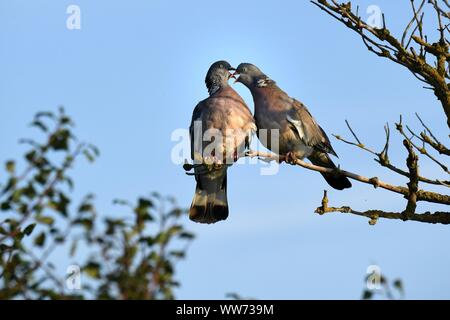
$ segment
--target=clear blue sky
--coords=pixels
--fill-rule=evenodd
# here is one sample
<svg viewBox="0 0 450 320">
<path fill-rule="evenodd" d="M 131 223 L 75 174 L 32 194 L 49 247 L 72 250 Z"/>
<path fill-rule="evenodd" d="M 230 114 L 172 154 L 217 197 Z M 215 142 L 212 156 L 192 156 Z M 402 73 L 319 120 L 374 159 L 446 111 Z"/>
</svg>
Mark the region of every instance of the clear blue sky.
<svg viewBox="0 0 450 320">
<path fill-rule="evenodd" d="M 154 190 L 176 196 L 182 206 L 190 206 L 195 182 L 169 160 L 174 143 L 169 139 L 173 129 L 188 127 L 193 107 L 207 95 L 203 80 L 209 65 L 218 59 L 227 59 L 232 65 L 250 61 L 259 66 L 292 96 L 303 101 L 328 133 L 347 134 L 344 121 L 348 118 L 368 146 L 383 147 L 383 123 L 397 121 L 400 113 L 415 126 L 414 112 L 418 111 L 444 141 L 448 142 L 448 132 L 441 109 L 431 92 L 424 90 L 408 71 L 368 53 L 358 37 L 306 1 L 164 1 L 0 0 L 0 161 L 20 156 L 24 149 L 16 143 L 19 138 L 33 133 L 26 124 L 35 112 L 63 105 L 76 121 L 78 136 L 94 143 L 101 149 L 101 157 L 93 166 L 81 163 L 73 173 L 77 178 L 76 197 L 93 190 L 96 194 L 98 207 L 103 211 L 115 212 L 110 200 L 117 197 L 131 199 Z M 312 212 L 320 203 L 323 190 L 328 187 L 319 175 L 301 168 L 283 165 L 277 176 L 259 176 L 260 165 L 231 167 L 228 180 L 230 216 L 227 221 L 209 227 L 184 221 L 199 236 L 188 251 L 188 259 L 178 264 L 178 278 L 183 285 L 177 292 L 178 298 L 223 298 L 226 292 L 237 292 L 245 296 L 280 299 L 315 298 L 359 298 L 364 285 L 363 279 L 368 265 L 376 262 L 389 278 L 402 277 L 408 298 L 450 298 L 450 227 L 398 221 L 381 221 L 372 228 L 364 218 L 334 214 L 319 216 Z M 402 211 L 405 204 L 401 197 L 354 182 L 354 187 L 346 192 L 329 191 L 330 202 L 335 205 L 350 205 L 357 210 L 375 209 Z M 370 156 L 332 138 L 341 166 L 369 176 L 378 176 L 393 183 L 405 183 L 402 179 L 377 166 Z M 396 31 L 408 21 L 409 1 L 376 0 L 385 13 L 388 25 Z M 81 7 L 81 30 L 66 30 L 66 7 L 75 3 Z M 405 156 L 401 141 L 395 133 L 392 161 L 403 167 Z M 421 171 L 441 179 L 442 173 L 432 163 L 422 162 Z M 235 85 L 236 90 L 253 106 L 250 95 L 242 85 Z M 418 211 L 435 210 L 439 206 L 419 204 Z M 60 259 L 56 263 L 62 268 L 73 262 Z M 361 11 L 374 2 L 360 0 Z"/>
</svg>

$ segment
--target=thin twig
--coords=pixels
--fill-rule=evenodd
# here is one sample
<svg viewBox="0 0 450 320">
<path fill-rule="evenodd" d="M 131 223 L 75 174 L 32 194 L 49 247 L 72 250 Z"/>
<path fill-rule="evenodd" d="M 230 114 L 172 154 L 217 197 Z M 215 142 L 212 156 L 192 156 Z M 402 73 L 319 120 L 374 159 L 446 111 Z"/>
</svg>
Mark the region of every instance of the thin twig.
<svg viewBox="0 0 450 320">
<path fill-rule="evenodd" d="M 396 128 L 411 145 L 418 151 L 422 154 L 426 156 L 434 162 L 439 166 L 440 166 L 442 170 L 448 174 L 450 174 L 450 172 L 448 169 L 448 167 L 438 160 L 427 151 L 426 148 L 417 146 L 406 134 L 403 129 L 402 118 L 400 115 L 400 121 L 396 124 Z"/>
<path fill-rule="evenodd" d="M 352 134 L 355 139 L 358 143 L 359 145 L 363 145 L 351 127 L 348 121 L 349 120 L 345 120 L 345 122 L 349 130 Z"/>
<path fill-rule="evenodd" d="M 450 156 L 450 150 L 446 147 L 437 139 L 433 133 L 429 128 L 424 122 L 418 114 L 419 113 L 415 113 L 416 116 L 421 123 L 422 125 L 431 137 L 431 138 L 427 135 L 425 133 L 421 133 L 421 140 L 428 144 L 441 154 L 446 154 L 444 155 Z"/>
</svg>

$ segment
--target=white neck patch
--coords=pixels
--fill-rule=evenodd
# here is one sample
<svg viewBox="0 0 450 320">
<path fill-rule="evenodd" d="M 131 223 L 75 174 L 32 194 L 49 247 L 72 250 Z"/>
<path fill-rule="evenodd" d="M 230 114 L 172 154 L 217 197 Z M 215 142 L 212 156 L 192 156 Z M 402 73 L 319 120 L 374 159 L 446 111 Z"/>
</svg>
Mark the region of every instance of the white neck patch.
<svg viewBox="0 0 450 320">
<path fill-rule="evenodd" d="M 272 83 L 274 82 L 269 78 L 265 78 L 263 79 L 259 79 L 257 82 L 256 86 L 261 88 L 264 87 L 268 86 L 271 82 Z"/>
</svg>

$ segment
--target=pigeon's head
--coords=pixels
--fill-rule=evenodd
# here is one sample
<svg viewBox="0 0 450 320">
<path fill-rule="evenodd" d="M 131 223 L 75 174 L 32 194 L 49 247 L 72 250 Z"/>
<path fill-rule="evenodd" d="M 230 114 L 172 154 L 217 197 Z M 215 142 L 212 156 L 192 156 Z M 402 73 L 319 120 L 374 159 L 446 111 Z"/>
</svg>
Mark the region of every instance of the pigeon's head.
<svg viewBox="0 0 450 320">
<path fill-rule="evenodd" d="M 250 88 L 258 86 L 263 82 L 269 80 L 269 79 L 259 68 L 252 64 L 248 63 L 241 63 L 237 68 L 234 74 L 236 77 L 236 82 L 239 82 Z"/>
<path fill-rule="evenodd" d="M 221 60 L 223 61 L 218 61 L 212 64 L 209 69 L 206 76 L 205 81 L 207 87 L 209 92 L 215 92 L 219 88 L 227 84 L 229 79 L 234 76 L 230 71 L 237 70 L 231 66 L 227 61 Z"/>
</svg>

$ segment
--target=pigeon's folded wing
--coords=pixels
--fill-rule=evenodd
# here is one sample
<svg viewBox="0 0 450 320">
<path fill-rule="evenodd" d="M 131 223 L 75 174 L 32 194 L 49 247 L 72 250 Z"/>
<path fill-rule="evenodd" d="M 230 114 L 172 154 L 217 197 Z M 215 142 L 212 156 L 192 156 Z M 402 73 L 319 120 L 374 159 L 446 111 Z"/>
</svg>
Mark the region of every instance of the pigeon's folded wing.
<svg viewBox="0 0 450 320">
<path fill-rule="evenodd" d="M 318 124 L 305 106 L 300 102 L 294 99 L 293 100 L 292 107 L 287 116 L 287 120 L 291 125 L 296 132 L 303 143 L 319 151 L 332 154 L 337 156 L 331 145 L 330 141 L 328 137 L 324 131 Z"/>
</svg>

